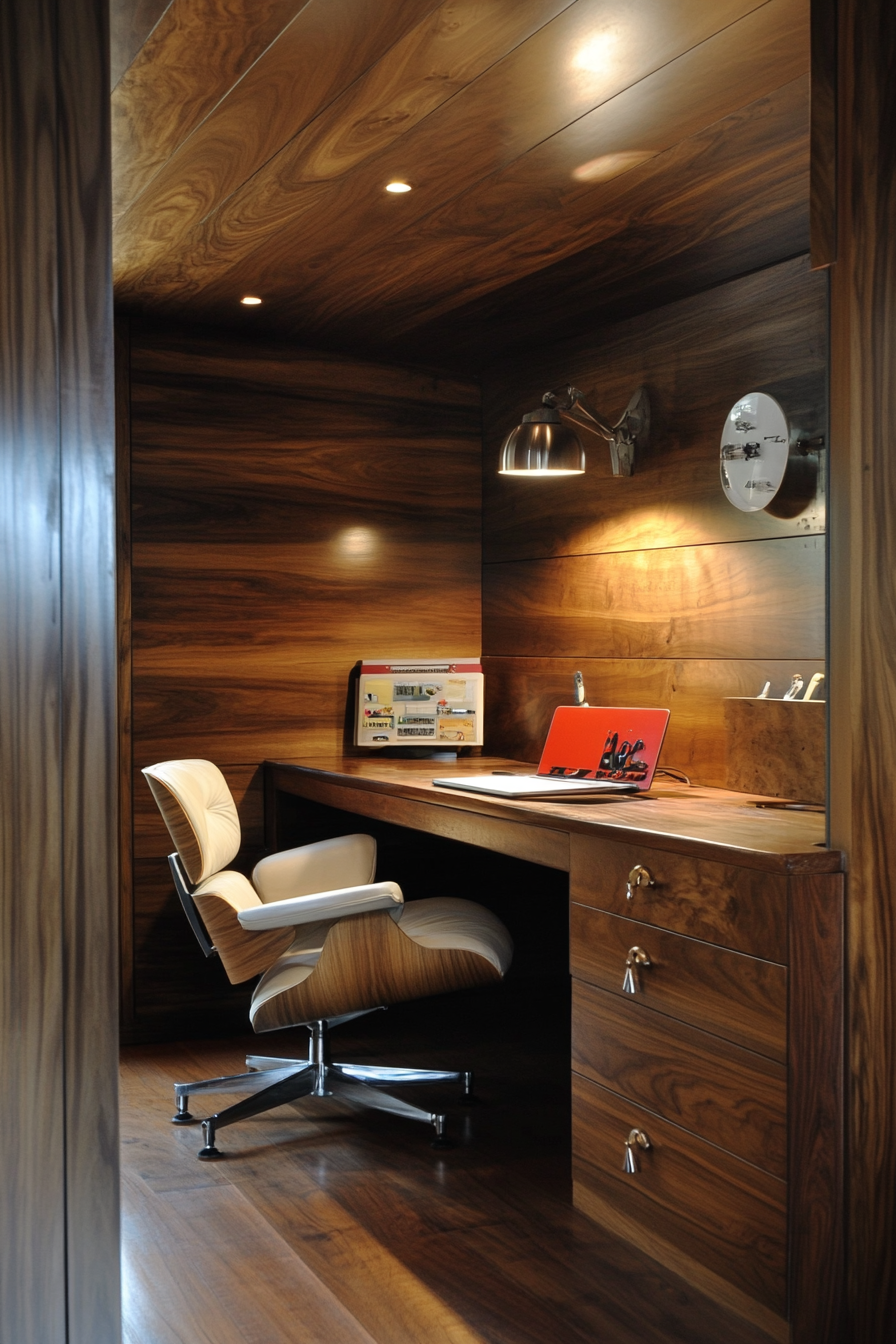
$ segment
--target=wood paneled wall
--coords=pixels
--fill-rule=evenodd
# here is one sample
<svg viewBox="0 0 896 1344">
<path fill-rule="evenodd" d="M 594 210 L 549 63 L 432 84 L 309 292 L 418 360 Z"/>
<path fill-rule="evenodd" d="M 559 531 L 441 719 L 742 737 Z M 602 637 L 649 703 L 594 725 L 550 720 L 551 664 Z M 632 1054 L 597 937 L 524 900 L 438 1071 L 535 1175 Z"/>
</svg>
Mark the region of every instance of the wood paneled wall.
<svg viewBox="0 0 896 1344">
<path fill-rule="evenodd" d="M 139 769 L 161 759 L 196 756 L 214 759 L 226 773 L 241 811 L 247 864 L 261 844 L 262 804 L 259 767 L 265 757 L 307 755 L 343 750 L 350 671 L 358 658 L 478 655 L 480 648 L 480 499 L 481 437 L 478 387 L 403 369 L 193 334 L 134 329 L 122 343 L 119 371 L 125 460 L 131 475 L 130 535 L 132 627 L 133 896 L 123 932 L 125 1029 L 131 1037 L 188 1032 L 244 1021 L 245 990 L 230 990 L 216 962 L 203 963 L 174 896 L 164 857 L 171 846 Z"/>
<path fill-rule="evenodd" d="M 718 450 L 726 415 L 739 394 L 762 389 L 778 397 L 796 424 L 809 433 L 825 430 L 827 281 L 800 257 L 592 333 L 588 338 L 491 365 L 484 379 L 483 618 L 490 751 L 536 760 L 554 706 L 570 702 L 573 670 L 582 668 L 590 702 L 669 706 L 673 712 L 662 760 L 703 784 L 725 784 L 724 696 L 756 695 L 766 678 L 780 697 L 795 670 L 807 677 L 825 666 L 824 495 L 792 521 L 739 513 L 725 499 L 719 481 Z M 553 387 L 574 382 L 603 414 L 616 419 L 639 383 L 649 387 L 652 418 L 650 441 L 631 478 L 613 478 L 604 440 L 586 433 L 587 474 L 555 481 L 500 477 L 496 470 L 502 436 Z"/>
<path fill-rule="evenodd" d="M 116 1344 L 120 1338 L 118 1233 L 115 620 L 107 13 L 103 0 L 6 0 L 0 8 L 0 1079 L 0 1339 L 11 1344 Z"/>
<path fill-rule="evenodd" d="M 838 95 L 839 145 L 820 142 L 818 152 L 838 161 L 837 257 L 831 272 L 831 841 L 848 853 L 847 905 L 849 969 L 850 1104 L 848 1154 L 850 1213 L 848 1246 L 850 1315 L 846 1336 L 851 1344 L 889 1344 L 896 1315 L 896 1038 L 896 843 L 893 760 L 896 749 L 896 606 L 896 528 L 896 211 L 896 84 L 893 77 L 896 11 L 890 0 L 840 0 Z"/>
</svg>

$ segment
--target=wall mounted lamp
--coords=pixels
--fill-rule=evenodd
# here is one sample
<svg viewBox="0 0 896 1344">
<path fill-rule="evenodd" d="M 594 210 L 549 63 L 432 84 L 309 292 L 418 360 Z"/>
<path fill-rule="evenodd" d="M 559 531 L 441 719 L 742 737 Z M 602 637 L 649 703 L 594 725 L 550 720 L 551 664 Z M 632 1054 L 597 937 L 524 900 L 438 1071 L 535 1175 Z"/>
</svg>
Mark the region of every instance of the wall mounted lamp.
<svg viewBox="0 0 896 1344">
<path fill-rule="evenodd" d="M 641 387 L 632 396 L 621 418 L 614 425 L 586 403 L 580 390 L 569 385 L 545 393 L 540 408 L 523 416 L 520 425 L 511 430 L 502 444 L 499 474 L 537 476 L 556 476 L 582 473 L 585 469 L 585 452 L 578 434 L 572 426 L 564 423 L 563 417 L 593 430 L 609 442 L 613 475 L 630 477 L 634 468 L 634 451 L 637 443 L 645 444 L 649 428 L 649 399 L 645 388 Z"/>
</svg>

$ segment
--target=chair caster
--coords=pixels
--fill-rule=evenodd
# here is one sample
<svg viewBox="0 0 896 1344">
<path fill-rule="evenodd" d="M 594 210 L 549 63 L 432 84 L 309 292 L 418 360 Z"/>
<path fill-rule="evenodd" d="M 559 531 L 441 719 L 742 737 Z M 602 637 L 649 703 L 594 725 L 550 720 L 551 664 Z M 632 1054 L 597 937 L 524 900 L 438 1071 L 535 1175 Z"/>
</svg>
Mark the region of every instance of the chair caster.
<svg viewBox="0 0 896 1344">
<path fill-rule="evenodd" d="M 446 1132 L 446 1119 L 444 1114 L 440 1115 L 433 1115 L 431 1118 L 435 1131 L 435 1136 L 431 1142 L 431 1147 L 440 1150 L 451 1149 L 456 1146 L 452 1141 L 448 1139 Z"/>
<path fill-rule="evenodd" d="M 178 1093 L 176 1088 L 176 1102 L 177 1110 L 171 1121 L 173 1124 L 184 1125 L 193 1124 L 197 1121 L 188 1110 L 189 1096 L 188 1092 Z"/>
<path fill-rule="evenodd" d="M 202 1125 L 205 1144 L 200 1150 L 197 1155 L 198 1160 L 208 1161 L 223 1158 L 224 1154 L 215 1146 L 215 1133 L 214 1129 L 209 1121 L 203 1121 Z"/>
</svg>

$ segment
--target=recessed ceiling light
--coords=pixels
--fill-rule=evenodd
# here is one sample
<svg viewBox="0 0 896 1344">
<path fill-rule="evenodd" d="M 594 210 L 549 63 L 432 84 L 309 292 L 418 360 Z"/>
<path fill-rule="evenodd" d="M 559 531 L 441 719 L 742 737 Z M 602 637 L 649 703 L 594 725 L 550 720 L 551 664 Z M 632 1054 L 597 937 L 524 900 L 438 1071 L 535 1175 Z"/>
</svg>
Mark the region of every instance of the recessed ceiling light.
<svg viewBox="0 0 896 1344">
<path fill-rule="evenodd" d="M 386 185 L 386 191 L 395 194 L 402 194 L 411 191 L 411 186 L 405 182 L 401 181 L 392 181 Z"/>
<path fill-rule="evenodd" d="M 576 52 L 572 62 L 574 66 L 587 72 L 606 75 L 612 73 L 615 65 L 614 56 L 619 45 L 619 36 L 616 32 L 606 30 L 595 35 Z"/>
<path fill-rule="evenodd" d="M 241 304 L 245 306 L 257 306 L 262 303 L 262 299 L 260 297 L 249 295 L 245 295 L 240 300 Z"/>
</svg>

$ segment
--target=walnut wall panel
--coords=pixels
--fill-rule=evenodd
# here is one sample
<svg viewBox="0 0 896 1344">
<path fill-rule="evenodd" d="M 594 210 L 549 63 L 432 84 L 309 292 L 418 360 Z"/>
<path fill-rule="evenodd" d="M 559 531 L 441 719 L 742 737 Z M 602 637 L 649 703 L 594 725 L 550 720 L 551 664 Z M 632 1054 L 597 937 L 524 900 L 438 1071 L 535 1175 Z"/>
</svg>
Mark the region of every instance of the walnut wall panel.
<svg viewBox="0 0 896 1344">
<path fill-rule="evenodd" d="M 808 677 L 825 666 L 825 522 L 824 469 L 815 501 L 793 520 L 742 514 L 727 504 L 718 479 L 719 438 L 728 411 L 739 395 L 754 389 L 775 394 L 806 434 L 826 431 L 827 281 L 801 256 L 648 313 L 602 328 L 585 339 L 542 348 L 489 368 L 484 379 L 483 538 L 483 620 L 488 689 L 489 751 L 536 759 L 553 706 L 570 700 L 572 671 L 582 668 L 591 703 L 663 705 L 674 711 L 664 758 L 702 784 L 725 784 L 724 696 L 755 695 L 768 678 L 775 696 L 783 694 L 794 670 Z M 610 418 L 618 416 L 632 391 L 643 382 L 651 394 L 651 438 L 630 479 L 612 477 L 606 444 L 585 433 L 589 467 L 584 477 L 534 481 L 497 476 L 501 437 L 551 388 L 571 381 Z"/>
<path fill-rule="evenodd" d="M 116 984 L 116 803 L 114 447 L 112 408 L 107 9 L 102 0 L 9 0 L 0 7 L 0 790 L 0 1165 L 0 1340 L 27 1344 L 116 1344 L 120 1337 Z"/>
<path fill-rule="evenodd" d="M 547 654 L 599 657 L 781 658 L 794 648 L 815 659 L 824 655 L 823 539 L 796 537 L 772 541 L 557 557 L 485 568 L 484 600 L 491 652 L 509 654 L 537 646 Z"/>
<path fill-rule="evenodd" d="M 480 648 L 480 514 L 481 444 L 479 391 L 473 384 L 328 355 L 134 326 L 128 355 L 133 737 L 133 888 L 128 903 L 130 994 L 124 1010 L 130 1038 L 244 1024 L 245 989 L 232 990 L 216 963 L 204 966 L 171 890 L 165 858 L 171 843 L 139 770 L 160 759 L 199 755 L 220 763 L 237 799 L 244 830 L 243 865 L 253 862 L 262 845 L 260 763 L 268 756 L 309 755 L 343 750 L 350 671 L 360 657 L 478 655 Z"/>
<path fill-rule="evenodd" d="M 896 1260 L 893 1231 L 896 1220 L 896 1001 L 893 990 L 893 965 L 896 958 L 896 833 L 893 826 L 893 755 L 896 744 L 896 610 L 893 577 L 896 566 L 896 396 L 896 231 L 896 160 L 894 156 L 896 9 L 884 0 L 845 0 L 837 6 L 839 20 L 837 105 L 839 146 L 822 142 L 818 149 L 830 160 L 838 151 L 837 260 L 831 271 L 832 518 L 831 523 L 831 837 L 848 854 L 847 917 L 850 1098 L 847 1128 L 850 1216 L 847 1250 L 849 1265 L 849 1317 L 844 1336 L 853 1344 L 883 1344 L 892 1337 L 896 1300 Z"/>
<path fill-rule="evenodd" d="M 725 697 L 753 696 L 766 679 L 772 682 L 772 694 L 779 695 L 791 684 L 792 660 L 664 658 L 488 657 L 488 721 L 492 734 L 509 748 L 512 742 L 514 758 L 537 761 L 556 705 L 569 702 L 574 671 L 582 670 L 591 704 L 623 704 L 627 702 L 668 707 L 672 712 L 663 750 L 663 762 L 709 785 L 725 787 L 726 763 L 723 703 Z M 825 668 L 821 658 L 801 661 L 800 667 L 806 677 Z"/>
</svg>

